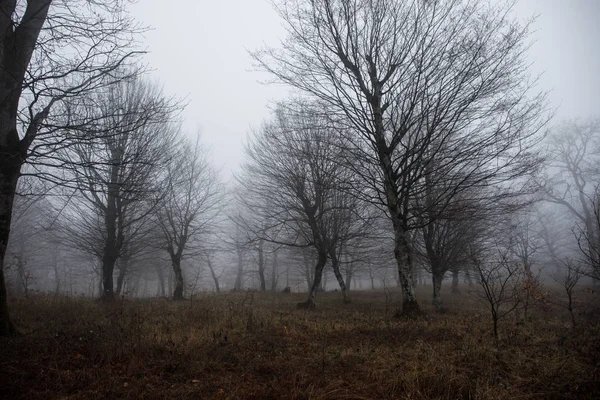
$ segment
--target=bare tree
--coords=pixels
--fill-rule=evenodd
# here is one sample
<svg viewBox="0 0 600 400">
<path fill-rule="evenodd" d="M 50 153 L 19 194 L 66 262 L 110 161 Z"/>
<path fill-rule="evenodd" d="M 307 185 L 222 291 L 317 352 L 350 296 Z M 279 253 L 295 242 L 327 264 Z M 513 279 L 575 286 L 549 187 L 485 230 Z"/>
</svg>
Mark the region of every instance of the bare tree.
<svg viewBox="0 0 600 400">
<path fill-rule="evenodd" d="M 111 73 L 135 54 L 132 48 L 134 35 L 139 30 L 124 12 L 122 1 L 95 1 L 77 0 L 66 2 L 47 0 L 30 0 L 26 1 L 3 1 L 0 5 L 0 336 L 17 334 L 9 318 L 3 270 L 6 251 L 10 231 L 13 202 L 22 167 L 26 161 L 33 166 L 46 164 L 57 165 L 51 160 L 56 149 L 68 145 L 74 138 L 66 128 L 63 116 L 66 107 L 65 103 L 110 82 Z M 75 121 L 66 120 L 67 124 L 89 124 L 89 120 L 83 116 Z M 119 80 L 123 76 L 113 76 L 113 80 Z M 51 175 L 44 173 L 44 177 L 52 179 Z M 34 171 L 39 177 L 40 171 Z"/>
<path fill-rule="evenodd" d="M 138 244 L 133 241 L 150 232 L 149 215 L 156 207 L 163 193 L 160 168 L 172 155 L 171 147 L 175 137 L 175 131 L 167 125 L 178 105 L 161 94 L 157 87 L 138 79 L 123 81 L 107 88 L 91 98 L 89 103 L 80 104 L 82 111 L 95 116 L 99 129 L 111 133 L 97 139 L 75 144 L 59 153 L 64 160 L 79 195 L 68 200 L 72 212 L 64 214 L 65 240 L 99 257 L 102 261 L 103 299 L 111 301 L 114 295 L 113 274 L 117 261 L 121 259 L 121 270 L 124 275 Z"/>
<path fill-rule="evenodd" d="M 214 255 L 213 252 L 207 251 L 205 256 L 207 264 L 208 267 L 215 286 L 215 290 L 218 294 L 221 291 L 220 286 L 220 279 L 223 273 L 222 269 L 219 273 L 217 270 L 214 264 L 213 263 L 213 259 Z"/>
<path fill-rule="evenodd" d="M 292 103 L 278 109 L 272 122 L 265 125 L 262 131 L 256 134 L 246 151 L 247 157 L 244 174 L 237 178 L 243 190 L 242 202 L 257 221 L 242 221 L 247 226 L 262 226 L 255 234 L 270 242 L 282 245 L 309 248 L 313 248 L 316 253 L 316 263 L 313 278 L 309 284 L 309 295 L 307 301 L 298 306 L 311 308 L 315 306 L 316 292 L 321 285 L 323 271 L 328 259 L 332 258 L 333 270 L 346 300 L 346 287 L 339 269 L 338 247 L 344 237 L 351 236 L 348 216 L 355 212 L 353 199 L 343 187 L 349 172 L 339 161 L 342 145 L 335 132 L 310 104 Z"/>
<path fill-rule="evenodd" d="M 499 333 L 498 329 L 499 321 L 515 311 L 519 304 L 520 296 L 519 289 L 520 291 L 520 266 L 509 259 L 509 254 L 507 250 L 495 245 L 493 250 L 491 250 L 487 256 L 480 251 L 470 249 L 471 260 L 477 273 L 477 280 L 481 290 L 473 292 L 478 299 L 488 306 L 493 323 L 493 331 L 497 347 L 499 345 Z"/>
<path fill-rule="evenodd" d="M 221 210 L 223 192 L 216 171 L 211 167 L 207 158 L 207 152 L 200 144 L 199 137 L 194 144 L 183 143 L 181 154 L 168 166 L 169 182 L 168 191 L 157 214 L 157 222 L 163 234 L 162 242 L 170 257 L 175 277 L 175 289 L 173 295 L 173 300 L 183 300 L 184 285 L 181 264 L 182 260 L 186 257 L 199 254 L 203 250 L 201 240 L 203 235 L 206 236 L 214 230 L 214 225 Z"/>
<path fill-rule="evenodd" d="M 543 175 L 537 176 L 537 184 L 545 196 L 545 200 L 563 207 L 574 217 L 576 222 L 574 231 L 579 249 L 588 267 L 589 275 L 596 280 L 600 279 L 600 234 L 598 220 L 597 193 L 600 170 L 597 165 L 600 160 L 600 118 L 593 118 L 585 121 L 570 120 L 562 122 L 554 128 L 550 138 L 547 167 Z"/>
<path fill-rule="evenodd" d="M 485 236 L 485 211 L 481 204 L 474 203 L 474 198 L 469 198 L 468 191 L 457 197 L 446 208 L 443 212 L 439 212 L 433 208 L 433 204 L 427 207 L 434 212 L 423 214 L 423 218 L 431 218 L 428 223 L 424 220 L 423 226 L 420 230 L 422 237 L 417 241 L 416 254 L 425 260 L 425 269 L 428 269 L 432 276 L 433 304 L 436 309 L 442 310 L 441 287 L 444 276 L 448 271 L 452 271 L 453 276 L 462 268 L 469 264 L 468 249 Z"/>
<path fill-rule="evenodd" d="M 555 273 L 551 276 L 555 282 L 560 285 L 564 295 L 566 296 L 566 300 L 558 298 L 551 302 L 554 304 L 566 309 L 569 313 L 571 320 L 572 326 L 574 329 L 576 325 L 575 312 L 576 305 L 575 296 L 575 288 L 582 276 L 580 270 L 574 265 L 572 261 L 567 260 L 564 264 L 566 270 L 561 273 Z"/>
<path fill-rule="evenodd" d="M 527 47 L 528 24 L 522 25 L 512 19 L 510 9 L 484 2 L 456 0 L 431 1 L 297 0 L 281 0 L 275 5 L 289 33 L 279 49 L 267 49 L 252 54 L 259 66 L 273 74 L 279 80 L 327 104 L 329 117 L 346 127 L 357 163 L 356 174 L 364 180 L 362 193 L 370 194 L 373 201 L 385 207 L 394 232 L 394 250 L 403 296 L 403 308 L 406 313 L 419 312 L 419 307 L 412 284 L 413 253 L 410 240 L 410 232 L 419 213 L 411 199 L 422 190 L 426 174 L 437 172 L 437 179 L 447 182 L 448 191 L 441 192 L 435 203 L 441 209 L 466 187 L 497 184 L 528 172 L 536 162 L 530 150 L 537 139 L 535 135 L 544 121 L 545 96 L 534 93 L 524 53 Z M 430 158 L 437 155 L 437 146 L 444 146 L 446 157 L 436 157 L 435 168 L 431 168 Z"/>
</svg>

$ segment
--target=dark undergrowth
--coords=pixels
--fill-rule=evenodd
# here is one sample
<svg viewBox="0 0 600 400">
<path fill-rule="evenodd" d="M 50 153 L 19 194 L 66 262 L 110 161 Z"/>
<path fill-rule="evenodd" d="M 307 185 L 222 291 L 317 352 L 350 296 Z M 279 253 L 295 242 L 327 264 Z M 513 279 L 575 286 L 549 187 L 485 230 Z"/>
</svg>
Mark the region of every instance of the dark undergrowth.
<svg viewBox="0 0 600 400">
<path fill-rule="evenodd" d="M 488 314 L 466 295 L 446 295 L 446 313 L 436 313 L 425 305 L 423 315 L 415 319 L 397 319 L 389 291 L 352 292 L 352 304 L 343 304 L 340 293 L 321 293 L 315 310 L 297 310 L 295 304 L 304 299 L 302 294 L 243 292 L 195 297 L 193 302 L 171 302 L 163 299 L 118 301 L 108 305 L 90 299 L 41 296 L 28 299 L 13 299 L 11 305 L 13 318 L 23 336 L 0 341 L 0 398 L 5 399 L 411 399 L 589 399 L 600 397 L 600 323 L 588 314 L 575 329 L 568 324 L 569 318 L 555 310 L 539 311 L 527 322 L 508 319 L 501 321 L 501 347 L 496 347 Z M 423 292 L 420 296 L 425 303 L 428 293 Z"/>
</svg>

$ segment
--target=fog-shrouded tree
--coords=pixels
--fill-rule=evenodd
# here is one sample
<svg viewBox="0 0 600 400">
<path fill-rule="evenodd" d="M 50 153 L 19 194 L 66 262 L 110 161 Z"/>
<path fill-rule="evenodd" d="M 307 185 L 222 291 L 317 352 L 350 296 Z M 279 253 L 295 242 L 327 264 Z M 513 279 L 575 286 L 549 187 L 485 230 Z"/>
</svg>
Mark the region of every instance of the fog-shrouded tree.
<svg viewBox="0 0 600 400">
<path fill-rule="evenodd" d="M 63 223 L 66 241 L 81 249 L 95 255 L 101 260 L 103 289 L 101 297 L 105 300 L 112 300 L 114 295 L 113 273 L 119 260 L 124 273 L 135 252 L 143 248 L 142 240 L 152 234 L 150 216 L 165 195 L 165 178 L 161 168 L 174 156 L 173 143 L 176 139 L 176 132 L 169 123 L 178 107 L 177 103 L 163 95 L 157 86 L 138 78 L 123 81 L 99 91 L 90 97 L 88 102 L 82 102 L 72 113 L 94 115 L 96 129 L 111 133 L 83 142 L 74 144 L 60 151 L 60 157 L 66 161 L 65 167 L 76 190 L 64 206 Z"/>
<path fill-rule="evenodd" d="M 275 78 L 326 104 L 328 117 L 344 127 L 352 147 L 356 176 L 363 178 L 363 193 L 371 194 L 371 200 L 385 208 L 394 231 L 394 248 L 405 313 L 419 312 L 412 282 L 413 254 L 410 237 L 423 211 L 415 207 L 414 197 L 424 190 L 424 176 L 434 174 L 447 190 L 439 191 L 434 203 L 440 211 L 466 188 L 504 183 L 531 170 L 537 161 L 531 150 L 538 139 L 537 133 L 545 121 L 545 95 L 535 92 L 535 80 L 528 75 L 527 51 L 530 24 L 515 20 L 509 6 L 471 0 L 412 1 L 386 0 L 369 1 L 361 0 L 283 0 L 274 2 L 288 32 L 279 48 L 269 48 L 252 53 L 259 67 L 271 73 Z M 437 155 L 440 148 L 444 149 L 443 156 Z"/>
<path fill-rule="evenodd" d="M 476 274 L 476 278 L 480 289 L 471 293 L 488 308 L 492 321 L 494 338 L 498 347 L 500 339 L 499 330 L 499 322 L 515 311 L 519 305 L 520 299 L 521 282 L 520 265 L 512 261 L 508 249 L 492 241 L 491 243 L 474 245 L 469 248 L 469 255 Z"/>
<path fill-rule="evenodd" d="M 183 142 L 181 150 L 177 156 L 168 166 L 167 192 L 156 214 L 157 223 L 163 234 L 161 244 L 169 254 L 175 278 L 174 300 L 183 300 L 184 285 L 181 264 L 185 257 L 198 256 L 206 252 L 207 243 L 202 243 L 214 230 L 221 208 L 223 200 L 223 193 L 217 172 L 211 165 L 207 157 L 207 151 L 202 146 L 198 137 L 194 143 Z M 210 255 L 207 255 L 209 266 L 214 278 L 214 270 L 210 264 Z"/>
<path fill-rule="evenodd" d="M 416 255 L 425 261 L 425 267 L 432 275 L 433 305 L 438 310 L 442 309 L 441 287 L 445 274 L 450 271 L 454 272 L 465 268 L 469 263 L 468 248 L 485 236 L 484 219 L 483 215 L 486 211 L 477 203 L 477 199 L 470 198 L 468 192 L 464 192 L 461 196 L 456 196 L 452 202 L 448 204 L 443 212 L 437 212 L 432 206 L 428 207 L 436 215 L 428 223 L 424 222 L 420 232 L 421 237 L 417 239 L 415 249 Z M 433 197 L 433 193 L 425 193 L 425 201 L 429 201 Z M 430 215 L 425 213 L 422 218 L 426 218 Z"/>
<path fill-rule="evenodd" d="M 257 132 L 246 147 L 246 160 L 243 173 L 238 178 L 243 195 L 241 201 L 252 214 L 242 222 L 247 226 L 262 226 L 256 233 L 264 240 L 281 245 L 314 249 L 316 259 L 313 278 L 309 285 L 308 300 L 298 306 L 311 308 L 315 306 L 316 293 L 321 284 L 323 270 L 329 258 L 333 257 L 333 268 L 344 298 L 346 300 L 346 287 L 339 269 L 338 247 L 345 238 L 351 236 L 351 215 L 357 212 L 355 206 L 356 199 L 348 194 L 347 183 L 349 172 L 339 160 L 343 145 L 338 134 L 312 105 L 299 101 L 279 106 L 270 122 Z"/>
<path fill-rule="evenodd" d="M 67 127 L 92 123 L 84 116 L 69 120 L 64 118 L 67 105 L 89 92 L 123 78 L 122 75 L 113 75 L 114 71 L 138 53 L 135 49 L 135 36 L 141 30 L 125 12 L 125 2 L 119 0 L 99 1 L 75 0 L 71 1 L 46 0 L 4 1 L 0 3 L 0 336 L 17 334 L 9 318 L 3 270 L 5 254 L 10 232 L 12 209 L 18 181 L 23 172 L 53 180 L 54 174 L 41 167 L 45 165 L 61 166 L 53 160 L 56 149 L 67 146 L 78 138 Z M 25 163 L 30 164 L 32 171 L 21 171 Z"/>
<path fill-rule="evenodd" d="M 600 186 L 600 118 L 590 118 L 586 120 L 568 120 L 560 122 L 552 129 L 548 142 L 546 169 L 536 177 L 536 181 L 547 202 L 552 203 L 568 211 L 573 219 L 572 225 L 581 259 L 587 266 L 583 271 L 597 282 L 600 278 L 600 227 L 598 215 L 598 190 Z M 556 253 L 555 244 L 548 243 L 550 253 Z"/>
</svg>

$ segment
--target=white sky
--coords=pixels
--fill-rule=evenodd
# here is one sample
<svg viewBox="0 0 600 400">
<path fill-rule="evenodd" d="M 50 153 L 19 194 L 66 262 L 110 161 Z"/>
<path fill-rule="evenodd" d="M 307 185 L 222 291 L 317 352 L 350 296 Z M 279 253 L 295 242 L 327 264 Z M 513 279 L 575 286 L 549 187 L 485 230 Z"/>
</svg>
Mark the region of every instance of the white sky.
<svg viewBox="0 0 600 400">
<path fill-rule="evenodd" d="M 150 52 L 145 59 L 168 94 L 187 96 L 189 104 L 184 114 L 184 128 L 192 134 L 201 129 L 204 143 L 212 147 L 212 158 L 216 165 L 222 167 L 223 177 L 228 178 L 237 170 L 242 154 L 242 144 L 251 127 L 258 128 L 269 113 L 268 106 L 271 101 L 285 97 L 286 88 L 260 84 L 269 77 L 253 70 L 248 52 L 266 44 L 276 46 L 284 31 L 268 0 L 172 0 L 166 4 L 165 0 L 142 0 L 133 6 L 132 13 L 140 23 L 155 28 L 145 35 L 145 45 Z M 600 0 L 518 0 L 515 12 L 523 18 L 539 13 L 533 36 L 536 40 L 530 51 L 534 74 L 543 72 L 540 88 L 552 91 L 550 97 L 553 107 L 559 107 L 557 117 L 583 117 L 600 114 Z"/>
</svg>

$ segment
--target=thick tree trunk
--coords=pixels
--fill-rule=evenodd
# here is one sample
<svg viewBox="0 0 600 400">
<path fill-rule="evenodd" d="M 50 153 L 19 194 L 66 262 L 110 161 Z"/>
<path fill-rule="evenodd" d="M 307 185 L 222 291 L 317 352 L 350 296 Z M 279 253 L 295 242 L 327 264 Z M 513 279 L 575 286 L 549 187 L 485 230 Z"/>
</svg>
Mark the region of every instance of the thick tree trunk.
<svg viewBox="0 0 600 400">
<path fill-rule="evenodd" d="M 420 307 L 417 300 L 412 282 L 412 273 L 411 275 L 412 263 L 409 243 L 405 232 L 400 228 L 395 228 L 395 245 L 394 252 L 398 267 L 398 278 L 402 292 L 403 303 L 402 314 L 409 316 L 419 315 L 420 311 Z"/>
<path fill-rule="evenodd" d="M 330 259 L 331 257 L 333 271 L 341 290 L 344 303 L 349 303 L 347 292 L 350 285 L 349 281 L 344 282 L 342 274 L 340 270 L 339 260 L 333 249 L 330 253 Z M 347 276 L 348 278 L 348 271 Z M 350 276 L 351 278 L 351 273 Z"/>
<path fill-rule="evenodd" d="M 102 294 L 100 299 L 103 301 L 110 301 L 114 300 L 113 274 L 116 261 L 116 258 L 114 254 L 106 249 L 105 248 L 105 253 L 102 259 Z"/>
<path fill-rule="evenodd" d="M 258 273 L 260 281 L 260 290 L 262 291 L 266 291 L 265 267 L 265 260 L 263 248 L 263 243 L 262 239 L 259 243 L 258 248 Z"/>
<path fill-rule="evenodd" d="M 311 286 L 312 287 L 314 280 L 314 270 L 311 265 L 310 262 L 309 257 L 305 252 L 303 255 L 304 268 L 306 283 L 307 281 L 307 291 L 311 292 L 310 291 Z M 285 286 L 289 286 L 289 283 L 288 285 Z M 289 282 L 289 277 L 288 280 Z"/>
<path fill-rule="evenodd" d="M 327 260 L 327 253 L 321 251 L 318 255 L 318 259 L 315 268 L 314 279 L 311 285 L 307 301 L 297 304 L 298 308 L 304 308 L 311 309 L 315 307 L 316 303 L 316 293 L 320 286 L 324 267 L 325 267 Z"/>
<path fill-rule="evenodd" d="M 25 133 L 25 137 L 21 140 L 17 128 L 17 114 L 23 88 L 23 81 L 40 31 L 46 19 L 51 1 L 28 1 L 18 28 L 14 30 L 13 14 L 20 3 L 14 2 L 2 2 L 0 20 L 0 209 L 0 336 L 14 336 L 18 333 L 10 319 L 8 308 L 6 285 L 4 274 L 6 252 L 10 233 L 12 213 L 16 188 L 22 166 L 27 156 L 27 151 L 39 128 L 39 124 L 45 119 L 49 108 L 35 115 Z"/>
<path fill-rule="evenodd" d="M 443 274 L 434 273 L 433 275 L 432 273 L 433 291 L 433 303 L 434 307 L 438 310 L 442 310 L 441 289 L 444 274 L 442 273 Z"/>
<path fill-rule="evenodd" d="M 173 294 L 173 300 L 178 301 L 184 300 L 184 287 L 183 276 L 181 268 L 181 260 L 176 258 L 172 260 L 173 271 L 175 276 L 175 288 Z"/>
<path fill-rule="evenodd" d="M 5 259 L 10 233 L 12 213 L 17 184 L 20 174 L 20 169 L 24 158 L 20 150 L 18 143 L 11 143 L 8 141 L 16 136 L 16 127 L 13 132 L 0 132 L 0 137 L 7 141 L 7 143 L 0 143 L 0 336 L 12 336 L 17 335 L 17 331 L 10 319 L 8 308 L 6 284 L 4 275 L 5 263 Z M 0 130 L 6 130 L 6 121 L 4 117 L 0 121 Z"/>
<path fill-rule="evenodd" d="M 117 213 L 117 198 L 119 195 L 119 187 L 117 183 L 119 179 L 119 173 L 118 166 L 116 163 L 111 168 L 111 181 L 107 186 L 107 202 L 104 217 L 104 226 L 106 230 L 106 239 L 104 245 L 102 261 L 103 283 L 103 292 L 101 298 L 102 301 L 110 301 L 114 300 L 113 274 L 115 265 L 117 261 L 119 248 L 118 242 L 117 223 L 118 216 Z"/>
</svg>

